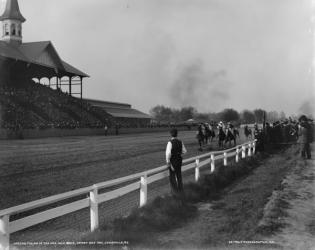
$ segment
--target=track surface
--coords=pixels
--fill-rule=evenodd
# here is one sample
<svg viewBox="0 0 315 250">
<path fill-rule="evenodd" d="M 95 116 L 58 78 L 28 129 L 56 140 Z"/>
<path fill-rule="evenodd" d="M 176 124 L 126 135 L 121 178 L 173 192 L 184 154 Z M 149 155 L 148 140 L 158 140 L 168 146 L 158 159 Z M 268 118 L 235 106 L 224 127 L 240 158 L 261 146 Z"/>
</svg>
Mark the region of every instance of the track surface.
<svg viewBox="0 0 315 250">
<path fill-rule="evenodd" d="M 168 133 L 162 133 L 103 137 L 105 136 L 85 137 L 53 138 L 19 141 L 0 141 L 0 210 L 9 207 L 52 195 L 91 185 L 97 183 L 131 174 L 163 165 L 165 161 L 164 152 L 169 137 Z M 195 132 L 181 132 L 180 135 L 189 151 L 185 157 L 189 157 L 200 153 L 197 149 L 197 143 L 195 137 Z"/>
<path fill-rule="evenodd" d="M 5 208 L 57 194 L 112 179 L 132 174 L 164 165 L 165 161 L 165 148 L 170 135 L 166 132 L 161 133 L 116 136 L 106 137 L 102 136 L 88 137 L 53 138 L 19 141 L 0 141 L 0 210 Z M 33 241 L 76 240 L 89 231 L 89 210 L 85 210 L 55 219 L 18 233 L 12 235 L 11 241 Z M 103 224 L 117 216 L 125 214 L 133 208 L 138 207 L 139 197 L 139 191 L 107 203 L 100 206 L 100 220 Z M 188 151 L 185 159 L 212 150 L 217 150 L 217 142 L 208 145 L 203 152 L 199 152 L 194 130 L 179 133 L 179 138 L 183 140 Z M 159 195 L 169 192 L 169 184 L 167 179 L 149 186 L 148 195 L 150 200 Z M 185 177 L 184 181 L 193 181 L 193 173 Z"/>
<path fill-rule="evenodd" d="M 294 147 L 284 154 L 275 155 L 265 162 L 245 179 L 239 181 L 227 189 L 221 199 L 210 204 L 201 203 L 199 208 L 200 216 L 183 227 L 164 234 L 159 234 L 155 237 L 163 249 L 194 249 L 206 247 L 212 249 L 265 249 L 314 249 L 314 161 L 304 161 L 299 158 L 297 147 Z M 112 137 L 75 137 L 71 138 L 19 141 L 6 141 L 0 142 L 1 175 L 0 180 L 2 206 L 8 207 L 8 200 L 12 204 L 19 203 L 89 185 L 98 182 L 123 176 L 140 171 L 157 167 L 164 164 L 164 153 L 166 142 L 169 138 L 167 133 L 135 135 Z M 51 241 L 76 241 L 89 232 L 89 210 L 84 210 L 53 220 L 12 235 L 11 242 L 31 241 L 36 242 Z M 132 209 L 138 207 L 139 192 L 133 193 L 100 206 L 101 225 L 105 224 L 116 216 L 123 215 Z M 181 132 L 181 136 L 189 152 L 186 157 L 194 156 L 201 153 L 196 149 L 195 132 Z M 161 194 L 169 192 L 168 179 L 149 187 L 149 201 Z M 262 240 L 275 242 L 269 245 L 228 244 L 232 240 Z M 274 226 L 280 222 L 284 224 L 280 231 L 274 230 Z M 261 234 L 259 230 L 262 226 L 270 229 L 267 233 Z M 193 175 L 186 175 L 185 182 L 193 180 Z M 284 199 L 289 205 L 282 207 L 278 207 Z M 215 151 L 217 145 L 215 141 L 212 145 Z"/>
</svg>

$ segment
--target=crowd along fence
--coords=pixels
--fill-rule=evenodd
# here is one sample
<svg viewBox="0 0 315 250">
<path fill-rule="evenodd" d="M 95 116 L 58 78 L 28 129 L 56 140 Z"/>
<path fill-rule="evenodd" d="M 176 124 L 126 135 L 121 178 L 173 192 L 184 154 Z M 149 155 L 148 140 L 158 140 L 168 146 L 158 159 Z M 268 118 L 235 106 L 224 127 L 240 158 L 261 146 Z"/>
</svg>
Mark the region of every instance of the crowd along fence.
<svg viewBox="0 0 315 250">
<path fill-rule="evenodd" d="M 20 231 L 49 220 L 86 208 L 90 208 L 90 228 L 92 232 L 99 228 L 99 214 L 98 212 L 99 204 L 112 200 L 127 194 L 136 190 L 140 190 L 139 201 L 140 207 L 146 205 L 148 196 L 148 185 L 169 176 L 169 172 L 167 166 L 162 166 L 151 170 L 134 174 L 124 177 L 100 183 L 87 187 L 56 195 L 45 198 L 6 209 L 0 211 L 0 250 L 9 250 L 10 242 L 10 234 Z M 195 181 L 200 180 L 200 168 L 210 165 L 210 173 L 214 172 L 218 161 L 223 160 L 223 165 L 227 166 L 230 159 L 235 157 L 235 162 L 239 162 L 241 158 L 249 157 L 255 154 L 256 142 L 255 140 L 221 151 L 214 151 L 184 160 L 182 170 L 184 172 L 195 168 Z M 62 201 L 74 199 L 82 196 L 87 194 L 87 198 L 79 199 L 74 201 L 30 215 L 13 220 L 9 220 L 15 215 L 19 215 L 29 211 L 51 206 Z M 118 185 L 122 186 L 116 189 L 102 193 L 102 189 L 113 187 Z M 123 186 L 124 182 L 129 184 Z"/>
</svg>

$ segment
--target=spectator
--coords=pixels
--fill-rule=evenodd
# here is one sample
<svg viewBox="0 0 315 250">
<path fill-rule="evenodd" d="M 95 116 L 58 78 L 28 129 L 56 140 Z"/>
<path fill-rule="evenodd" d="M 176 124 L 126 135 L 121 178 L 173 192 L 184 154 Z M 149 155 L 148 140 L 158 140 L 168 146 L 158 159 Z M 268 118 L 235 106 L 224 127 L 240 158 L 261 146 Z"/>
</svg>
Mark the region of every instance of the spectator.
<svg viewBox="0 0 315 250">
<path fill-rule="evenodd" d="M 300 143 L 301 147 L 301 154 L 302 158 L 308 157 L 307 158 L 307 159 L 311 159 L 311 155 L 310 144 L 312 141 L 312 133 L 310 125 L 306 116 L 304 115 L 302 115 L 299 119 L 300 124 L 299 125 L 299 137 L 298 142 Z"/>
<path fill-rule="evenodd" d="M 177 138 L 178 133 L 177 129 L 174 128 L 170 130 L 171 137 L 170 141 L 167 143 L 166 152 L 166 163 L 169 169 L 169 174 L 171 189 L 174 194 L 177 194 L 182 192 L 183 191 L 183 187 L 181 171 L 182 163 L 182 154 L 185 154 L 187 151 L 182 141 Z"/>
</svg>

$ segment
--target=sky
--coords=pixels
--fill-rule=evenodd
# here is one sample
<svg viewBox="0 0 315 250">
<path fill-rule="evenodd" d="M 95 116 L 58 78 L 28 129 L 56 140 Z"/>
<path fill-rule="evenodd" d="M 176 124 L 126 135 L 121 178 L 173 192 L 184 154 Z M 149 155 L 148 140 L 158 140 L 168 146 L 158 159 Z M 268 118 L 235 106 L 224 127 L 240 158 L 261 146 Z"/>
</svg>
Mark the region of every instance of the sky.
<svg viewBox="0 0 315 250">
<path fill-rule="evenodd" d="M 27 20 L 23 25 L 23 42 L 42 41 L 51 40 L 60 56 L 66 61 L 88 74 L 90 78 L 84 80 L 84 97 L 102 100 L 127 103 L 142 111 L 147 112 L 156 105 L 162 105 L 178 108 L 186 106 L 195 106 L 199 112 L 218 112 L 225 108 L 232 108 L 239 110 L 261 108 L 268 110 L 283 111 L 287 114 L 297 113 L 315 99 L 314 73 L 312 62 L 314 58 L 313 31 L 311 0 L 150 0 L 19 0 L 21 12 Z M 6 0 L 1 0 L 0 13 Z"/>
</svg>

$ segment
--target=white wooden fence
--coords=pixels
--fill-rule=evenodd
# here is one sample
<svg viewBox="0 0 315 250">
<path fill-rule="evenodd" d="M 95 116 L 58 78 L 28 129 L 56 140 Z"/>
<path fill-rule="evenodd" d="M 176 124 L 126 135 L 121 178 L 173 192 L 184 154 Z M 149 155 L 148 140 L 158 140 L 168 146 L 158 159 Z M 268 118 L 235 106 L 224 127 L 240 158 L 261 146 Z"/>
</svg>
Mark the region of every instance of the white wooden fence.
<svg viewBox="0 0 315 250">
<path fill-rule="evenodd" d="M 10 234 L 30 227 L 43 222 L 74 212 L 86 208 L 90 207 L 90 226 L 92 232 L 99 227 L 98 205 L 102 203 L 119 197 L 138 189 L 140 190 L 140 207 L 144 206 L 147 202 L 147 185 L 169 176 L 167 166 L 163 166 L 151 170 L 108 181 L 72 191 L 52 196 L 6 209 L 0 211 L 0 250 L 9 250 Z M 182 170 L 183 172 L 195 168 L 195 180 L 198 181 L 200 177 L 200 168 L 210 164 L 210 172 L 215 172 L 216 161 L 223 160 L 224 166 L 227 166 L 230 158 L 234 156 L 237 163 L 241 157 L 252 156 L 255 152 L 256 141 L 251 141 L 227 150 L 211 152 L 184 160 Z M 28 216 L 16 220 L 10 221 L 10 216 L 20 214 L 31 210 L 36 209 L 62 201 L 80 196 L 85 194 L 90 194 L 87 198 L 82 199 L 59 206 Z M 137 181 L 114 190 L 103 193 L 99 193 L 100 189 L 108 188 L 128 182 L 139 179 Z"/>
</svg>

